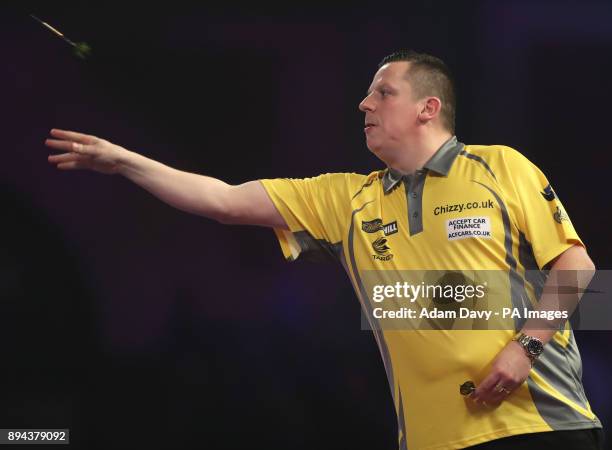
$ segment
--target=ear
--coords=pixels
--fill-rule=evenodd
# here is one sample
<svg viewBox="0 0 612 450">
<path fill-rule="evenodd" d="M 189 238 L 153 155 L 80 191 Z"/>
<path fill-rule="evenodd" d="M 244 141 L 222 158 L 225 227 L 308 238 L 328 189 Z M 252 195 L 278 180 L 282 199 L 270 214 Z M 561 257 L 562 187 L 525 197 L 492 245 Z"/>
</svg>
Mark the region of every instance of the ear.
<svg viewBox="0 0 612 450">
<path fill-rule="evenodd" d="M 421 110 L 419 114 L 419 120 L 423 123 L 428 122 L 438 116 L 441 110 L 442 106 L 441 100 L 437 97 L 426 97 L 422 105 Z"/>
</svg>

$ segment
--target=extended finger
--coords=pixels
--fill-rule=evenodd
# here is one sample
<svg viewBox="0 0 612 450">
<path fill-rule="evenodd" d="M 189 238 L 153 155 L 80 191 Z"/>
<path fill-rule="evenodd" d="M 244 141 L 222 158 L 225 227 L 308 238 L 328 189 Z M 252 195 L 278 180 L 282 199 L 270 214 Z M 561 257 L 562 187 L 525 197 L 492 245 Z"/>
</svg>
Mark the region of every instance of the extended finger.
<svg viewBox="0 0 612 450">
<path fill-rule="evenodd" d="M 52 163 L 60 163 L 72 161 L 78 161 L 82 160 L 87 157 L 85 156 L 74 153 L 62 153 L 64 154 L 55 155 L 51 155 L 48 157 L 48 161 Z"/>
<path fill-rule="evenodd" d="M 45 145 L 49 147 L 57 150 L 68 151 L 70 152 L 73 151 L 73 142 L 61 140 L 51 139 L 46 139 L 45 141 Z"/>
<path fill-rule="evenodd" d="M 64 151 L 84 154 L 88 154 L 93 153 L 93 146 L 89 145 L 85 145 L 81 143 L 77 142 L 73 142 L 61 140 L 51 139 L 45 139 L 45 145 L 54 149 Z"/>
<path fill-rule="evenodd" d="M 63 170 L 71 170 L 82 169 L 86 168 L 81 161 L 70 161 L 68 162 L 64 162 L 57 165 L 57 168 Z"/>
<path fill-rule="evenodd" d="M 98 139 L 94 136 L 76 132 L 72 131 L 57 129 L 53 128 L 55 129 L 51 129 L 50 134 L 54 137 L 60 138 L 61 139 L 74 141 L 83 144 L 94 144 Z"/>
</svg>

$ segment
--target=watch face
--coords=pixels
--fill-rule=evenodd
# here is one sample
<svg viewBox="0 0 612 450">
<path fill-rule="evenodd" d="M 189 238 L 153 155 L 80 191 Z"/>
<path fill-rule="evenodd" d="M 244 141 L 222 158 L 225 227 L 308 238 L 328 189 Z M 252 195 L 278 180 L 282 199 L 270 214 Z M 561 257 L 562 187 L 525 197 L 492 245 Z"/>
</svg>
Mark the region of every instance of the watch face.
<svg viewBox="0 0 612 450">
<path fill-rule="evenodd" d="M 527 345 L 527 349 L 529 353 L 535 356 L 536 356 L 542 353 L 543 349 L 543 344 L 538 340 L 532 339 Z"/>
</svg>

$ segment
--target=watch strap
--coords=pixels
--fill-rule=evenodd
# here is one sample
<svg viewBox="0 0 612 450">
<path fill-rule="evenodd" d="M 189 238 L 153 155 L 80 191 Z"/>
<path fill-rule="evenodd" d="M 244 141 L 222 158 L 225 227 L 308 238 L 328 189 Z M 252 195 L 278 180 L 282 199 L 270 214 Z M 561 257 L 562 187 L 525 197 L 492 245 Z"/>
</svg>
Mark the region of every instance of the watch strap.
<svg viewBox="0 0 612 450">
<path fill-rule="evenodd" d="M 533 354 L 528 347 L 529 343 L 535 340 L 541 344 L 543 343 L 537 338 L 533 337 L 521 332 L 518 332 L 513 339 L 513 340 L 517 341 L 523 348 L 526 354 L 530 360 L 532 366 L 537 359 L 541 353 L 541 351 L 537 354 Z"/>
</svg>

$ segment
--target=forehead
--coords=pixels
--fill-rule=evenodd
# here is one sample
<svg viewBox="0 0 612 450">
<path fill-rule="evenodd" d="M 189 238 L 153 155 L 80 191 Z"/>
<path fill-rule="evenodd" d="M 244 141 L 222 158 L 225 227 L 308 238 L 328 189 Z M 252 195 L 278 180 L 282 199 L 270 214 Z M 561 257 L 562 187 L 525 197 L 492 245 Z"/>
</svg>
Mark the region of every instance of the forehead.
<svg viewBox="0 0 612 450">
<path fill-rule="evenodd" d="M 380 68 L 376 73 L 370 86 L 370 90 L 382 84 L 399 85 L 402 81 L 409 84 L 407 79 L 404 77 L 409 66 L 409 63 L 405 61 L 399 61 L 397 62 L 387 63 Z"/>
</svg>

